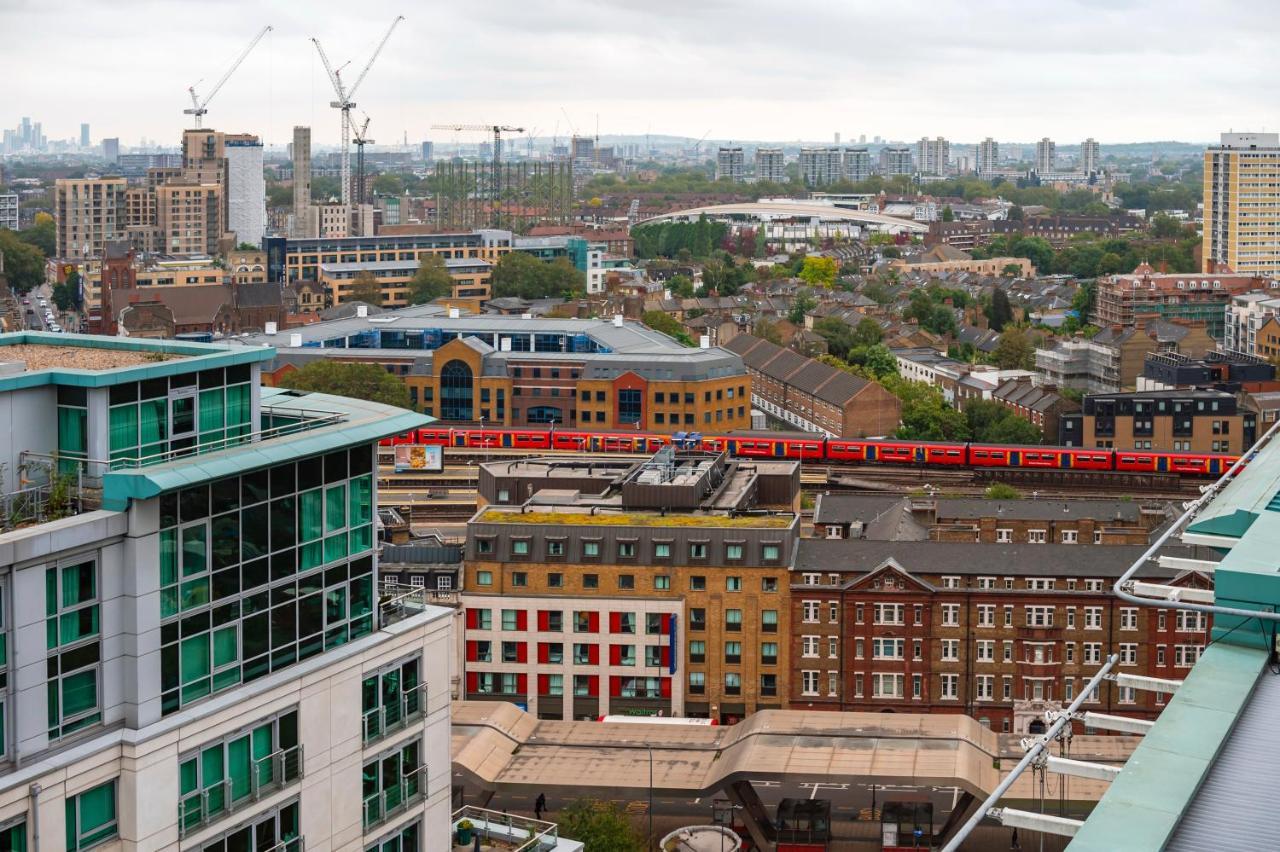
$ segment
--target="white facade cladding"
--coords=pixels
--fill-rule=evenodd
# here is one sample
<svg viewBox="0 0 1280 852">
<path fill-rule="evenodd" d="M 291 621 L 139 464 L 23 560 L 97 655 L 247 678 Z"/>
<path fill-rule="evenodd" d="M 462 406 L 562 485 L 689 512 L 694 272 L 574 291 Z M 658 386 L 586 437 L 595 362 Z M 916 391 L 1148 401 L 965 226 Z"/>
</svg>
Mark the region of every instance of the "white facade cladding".
<svg viewBox="0 0 1280 852">
<path fill-rule="evenodd" d="M 449 849 L 452 611 L 429 606 L 418 592 L 380 587 L 373 537 L 377 440 L 431 421 L 408 411 L 320 394 L 289 395 L 259 386 L 259 365 L 271 351 L 163 341 L 0 334 L 0 353 L 27 369 L 0 377 L 0 463 L 24 477 L 4 480 L 0 526 L 0 849 L 231 850 L 369 849 L 400 838 L 407 849 Z"/>
<path fill-rule="evenodd" d="M 228 204 L 229 208 L 228 229 L 236 233 L 237 243 L 247 243 L 257 247 L 261 247 L 266 224 L 264 163 L 262 142 L 235 141 L 228 140 L 225 146 L 228 168 Z"/>
</svg>

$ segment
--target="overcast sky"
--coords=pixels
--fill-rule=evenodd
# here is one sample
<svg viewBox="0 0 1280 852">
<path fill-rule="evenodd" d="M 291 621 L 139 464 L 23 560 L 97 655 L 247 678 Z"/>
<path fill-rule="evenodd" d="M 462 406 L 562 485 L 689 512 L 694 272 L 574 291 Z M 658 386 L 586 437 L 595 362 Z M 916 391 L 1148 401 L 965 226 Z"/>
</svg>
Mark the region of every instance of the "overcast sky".
<svg viewBox="0 0 1280 852">
<path fill-rule="evenodd" d="M 188 85 L 207 91 L 262 25 L 275 26 L 209 105 L 206 126 L 287 142 L 293 124 L 311 124 L 317 145 L 338 141 L 339 115 L 327 106 L 333 93 L 309 36 L 316 36 L 352 82 L 397 13 L 406 16 L 355 97 L 378 143 L 477 137 L 430 130 L 432 123 L 506 123 L 564 137 L 571 129 L 604 134 L 673 134 L 724 140 L 830 140 L 833 134 L 912 140 L 928 134 L 970 143 L 989 135 L 1005 141 L 1029 141 L 1048 135 L 1067 145 L 1091 135 L 1104 143 L 1174 139 L 1201 143 L 1228 129 L 1280 129 L 1280 3 L 1275 0 L 1007 0 L 896 2 L 881 0 L 495 0 L 431 3 L 333 0 L 0 0 L 6 71 L 0 99 L 0 126 L 14 126 L 24 114 L 42 122 L 46 136 L 75 137 L 81 121 L 91 122 L 93 139 L 118 135 L 126 146 L 146 137 L 176 144 L 187 121 Z"/>
</svg>

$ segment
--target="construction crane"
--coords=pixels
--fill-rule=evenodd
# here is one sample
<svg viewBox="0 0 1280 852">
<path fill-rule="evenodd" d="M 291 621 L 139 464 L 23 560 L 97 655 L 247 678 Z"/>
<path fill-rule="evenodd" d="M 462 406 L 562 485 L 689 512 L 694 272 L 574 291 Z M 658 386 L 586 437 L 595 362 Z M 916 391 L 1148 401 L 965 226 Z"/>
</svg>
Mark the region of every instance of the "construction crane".
<svg viewBox="0 0 1280 852">
<path fill-rule="evenodd" d="M 344 205 L 349 205 L 351 200 L 350 186 L 351 182 L 350 165 L 351 119 L 350 110 L 356 106 L 354 97 L 361 84 L 395 29 L 401 21 L 405 20 L 404 16 L 397 16 L 392 23 L 353 85 L 348 90 L 339 75 L 342 68 L 334 69 L 318 39 L 312 38 L 338 99 L 330 102 L 330 107 L 341 110 L 341 200 Z"/>
<path fill-rule="evenodd" d="M 366 113 L 364 121 L 359 130 L 353 131 L 353 141 L 357 149 L 356 184 L 356 203 L 360 205 L 364 204 L 366 195 L 365 172 L 365 155 L 364 148 L 366 144 L 374 144 L 374 140 L 367 136 L 367 132 L 370 121 L 369 117 Z"/>
<path fill-rule="evenodd" d="M 699 158 L 702 144 L 706 139 L 710 132 L 708 129 L 704 134 L 695 144 L 694 149 L 694 159 L 698 160 Z"/>
<path fill-rule="evenodd" d="M 188 88 L 192 103 L 192 107 L 184 110 L 184 114 L 194 116 L 195 129 L 200 129 L 202 125 L 202 117 L 208 112 L 207 105 L 265 35 L 273 30 L 273 26 L 267 25 L 252 39 L 248 45 L 212 88 L 202 101 L 198 96 L 195 87 L 200 81 Z"/>
<path fill-rule="evenodd" d="M 456 132 L 470 131 L 475 132 L 490 132 L 493 136 L 491 188 L 491 196 L 493 207 L 493 216 L 494 226 L 497 227 L 502 186 L 501 175 L 501 146 L 503 133 L 523 133 L 525 128 L 502 125 L 437 124 L 431 127 L 436 130 L 448 130 Z"/>
</svg>

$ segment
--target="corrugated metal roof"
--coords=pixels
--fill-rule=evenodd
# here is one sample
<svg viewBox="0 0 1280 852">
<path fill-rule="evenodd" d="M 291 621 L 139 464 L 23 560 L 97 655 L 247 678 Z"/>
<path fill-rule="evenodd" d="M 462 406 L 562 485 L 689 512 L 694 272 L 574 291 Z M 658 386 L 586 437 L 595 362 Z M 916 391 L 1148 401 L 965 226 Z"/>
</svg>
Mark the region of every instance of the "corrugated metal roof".
<svg viewBox="0 0 1280 852">
<path fill-rule="evenodd" d="M 1280 800 L 1280 792 L 1268 781 L 1280 762 L 1280 739 L 1275 732 L 1275 721 L 1280 710 L 1280 677 L 1264 671 L 1259 677 L 1255 690 L 1204 781 L 1187 808 L 1165 849 L 1171 852 L 1218 852 L 1230 849 L 1271 850 L 1280 849 L 1280 823 L 1274 815 Z"/>
</svg>

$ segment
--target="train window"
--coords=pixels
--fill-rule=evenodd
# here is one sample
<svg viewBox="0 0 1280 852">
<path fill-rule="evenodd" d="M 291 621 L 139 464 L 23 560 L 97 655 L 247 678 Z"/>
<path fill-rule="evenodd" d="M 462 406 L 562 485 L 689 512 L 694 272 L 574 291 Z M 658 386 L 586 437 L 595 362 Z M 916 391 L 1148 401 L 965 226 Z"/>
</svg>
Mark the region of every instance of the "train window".
<svg viewBox="0 0 1280 852">
<path fill-rule="evenodd" d="M 957 450 L 947 450 L 946 455 L 955 457 L 960 455 L 960 452 Z"/>
<path fill-rule="evenodd" d="M 982 458 L 987 458 L 989 454 L 985 451 L 974 451 L 975 457 Z"/>
</svg>

